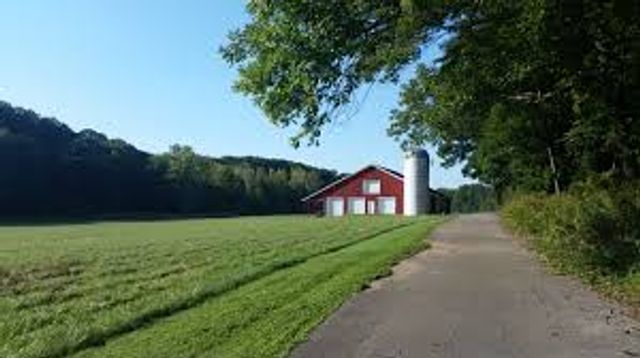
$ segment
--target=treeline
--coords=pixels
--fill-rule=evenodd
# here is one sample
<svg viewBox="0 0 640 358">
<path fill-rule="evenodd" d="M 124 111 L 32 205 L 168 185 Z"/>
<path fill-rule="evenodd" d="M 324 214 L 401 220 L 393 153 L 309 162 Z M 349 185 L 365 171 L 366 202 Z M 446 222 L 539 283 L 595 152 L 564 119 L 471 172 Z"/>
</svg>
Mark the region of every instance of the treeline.
<svg viewBox="0 0 640 358">
<path fill-rule="evenodd" d="M 464 184 L 455 189 L 443 188 L 437 190 L 451 199 L 451 212 L 462 213 L 485 212 L 496 210 L 497 206 L 495 191 L 489 186 L 479 183 L 475 184 Z"/>
<path fill-rule="evenodd" d="M 14 107 L 0 100 L 0 217 L 33 216 L 72 216 L 122 214 L 166 213 L 170 214 L 209 213 L 231 214 L 250 213 L 281 213 L 296 212 L 302 209 L 299 198 L 335 179 L 338 173 L 288 161 L 250 157 L 231 157 L 213 158 L 196 154 L 189 147 L 174 145 L 169 152 L 159 155 L 146 153 L 119 139 L 111 139 L 93 130 L 74 131 L 55 119 L 42 117 L 32 111 Z"/>
</svg>

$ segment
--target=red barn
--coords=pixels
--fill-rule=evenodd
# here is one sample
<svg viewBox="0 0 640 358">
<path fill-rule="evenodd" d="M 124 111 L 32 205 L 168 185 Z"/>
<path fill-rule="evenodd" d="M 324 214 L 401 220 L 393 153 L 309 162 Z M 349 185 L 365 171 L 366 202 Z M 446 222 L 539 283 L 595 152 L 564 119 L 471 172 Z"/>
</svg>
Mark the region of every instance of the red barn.
<svg viewBox="0 0 640 358">
<path fill-rule="evenodd" d="M 340 179 L 324 187 L 302 199 L 307 205 L 310 211 L 317 213 L 323 213 L 328 216 L 341 216 L 347 214 L 403 214 L 403 175 L 395 171 L 377 165 L 370 165 L 353 174 Z"/>
<path fill-rule="evenodd" d="M 322 188 L 302 199 L 310 212 L 330 216 L 340 216 L 348 214 L 365 215 L 381 214 L 400 215 L 404 213 L 405 178 L 402 174 L 384 167 L 375 165 L 370 165 L 353 174 L 342 178 Z M 428 201 L 425 213 L 450 213 L 450 199 L 438 191 L 430 189 L 427 184 Z"/>
</svg>

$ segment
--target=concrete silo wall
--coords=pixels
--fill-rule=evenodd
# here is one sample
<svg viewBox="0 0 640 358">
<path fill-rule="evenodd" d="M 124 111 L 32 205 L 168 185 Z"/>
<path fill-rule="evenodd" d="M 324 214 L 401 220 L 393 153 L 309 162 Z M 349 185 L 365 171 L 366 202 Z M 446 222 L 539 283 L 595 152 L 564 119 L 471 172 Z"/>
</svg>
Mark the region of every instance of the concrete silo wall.
<svg viewBox="0 0 640 358">
<path fill-rule="evenodd" d="M 428 153 L 421 149 L 406 153 L 404 167 L 404 216 L 412 216 L 426 214 L 429 212 L 429 158 Z"/>
</svg>

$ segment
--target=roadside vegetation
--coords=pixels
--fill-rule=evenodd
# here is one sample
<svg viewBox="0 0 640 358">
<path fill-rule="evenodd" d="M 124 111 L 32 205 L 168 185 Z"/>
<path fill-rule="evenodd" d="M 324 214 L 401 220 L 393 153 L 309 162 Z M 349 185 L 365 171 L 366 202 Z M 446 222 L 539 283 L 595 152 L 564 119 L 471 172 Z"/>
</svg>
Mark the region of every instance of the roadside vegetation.
<svg viewBox="0 0 640 358">
<path fill-rule="evenodd" d="M 604 293 L 634 308 L 634 315 L 640 316 L 640 183 L 616 185 L 606 180 L 593 180 L 583 184 L 577 184 L 568 192 L 556 195 L 533 194 L 517 196 L 502 208 L 502 216 L 506 224 L 514 231 L 528 238 L 532 245 L 553 268 L 562 273 L 578 276 Z"/>
<path fill-rule="evenodd" d="M 372 279 L 387 272 L 392 263 L 424 246 L 427 234 L 440 218 L 354 217 L 339 219 L 323 219 L 300 216 L 284 216 L 154 222 L 133 222 L 17 227 L 0 227 L 0 357 L 59 357 L 74 354 L 98 356 L 192 356 L 201 354 L 219 357 L 280 356 L 348 297 Z"/>
</svg>

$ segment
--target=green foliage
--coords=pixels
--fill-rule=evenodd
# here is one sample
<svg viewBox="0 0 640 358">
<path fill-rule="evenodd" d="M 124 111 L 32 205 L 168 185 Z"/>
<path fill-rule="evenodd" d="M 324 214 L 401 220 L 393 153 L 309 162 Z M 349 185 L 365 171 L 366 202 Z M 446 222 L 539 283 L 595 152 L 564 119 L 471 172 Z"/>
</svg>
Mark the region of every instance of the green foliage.
<svg viewBox="0 0 640 358">
<path fill-rule="evenodd" d="M 492 188 L 482 184 L 466 184 L 454 189 L 439 189 L 438 191 L 450 198 L 451 202 L 451 212 L 464 213 L 495 211 L 497 207 L 496 196 Z"/>
<path fill-rule="evenodd" d="M 620 185 L 614 185 L 608 180 L 591 180 L 586 184 L 576 185 L 569 193 L 551 196 L 541 195 L 526 195 L 517 197 L 508 203 L 501 211 L 506 223 L 518 233 L 531 237 L 535 248 L 556 268 L 562 272 L 575 274 L 595 283 L 609 284 L 614 287 L 634 276 L 640 269 L 640 229 L 637 224 L 640 219 L 640 183 Z M 629 286 L 624 298 L 634 300 L 640 297 L 640 286 Z"/>
<path fill-rule="evenodd" d="M 190 147 L 174 145 L 167 154 L 151 155 L 141 151 L 121 140 L 109 139 L 102 134 L 91 130 L 84 130 L 76 133 L 55 119 L 43 118 L 33 112 L 14 107 L 0 101 L 0 160 L 2 164 L 0 175 L 0 217 L 69 216 L 86 216 L 110 214 L 123 215 L 130 213 L 226 213 L 288 213 L 302 210 L 300 198 L 335 179 L 337 173 L 289 161 L 248 157 L 233 157 L 213 158 L 197 155 Z"/>
<path fill-rule="evenodd" d="M 445 54 L 436 68 L 420 68 L 413 79 L 404 87 L 400 109 L 394 113 L 390 133 L 410 143 L 427 140 L 438 144 L 440 154 L 451 164 L 460 161 L 467 162 L 466 172 L 482 181 L 490 183 L 500 192 L 510 188 L 527 191 L 552 191 L 555 178 L 562 189 L 595 173 L 611 172 L 623 178 L 637 178 L 640 163 L 637 151 L 640 129 L 632 118 L 638 118 L 638 106 L 633 104 L 639 96 L 638 60 L 639 48 L 633 44 L 640 34 L 640 28 L 637 22 L 638 6 L 629 1 L 577 1 L 571 2 L 539 1 L 499 2 L 479 5 L 470 15 L 452 20 L 453 33 L 445 48 Z M 576 138 L 575 133 L 590 133 Z M 553 173 L 551 159 L 558 171 Z"/>
<path fill-rule="evenodd" d="M 299 124 L 299 134 L 292 139 L 296 146 L 301 139 L 308 138 L 312 143 L 316 142 L 323 126 L 333 120 L 350 101 L 359 87 L 368 83 L 397 80 L 400 68 L 418 58 L 421 44 L 429 38 L 429 33 L 423 29 L 424 21 L 417 21 L 409 5 L 404 8 L 396 1 L 333 0 L 329 1 L 300 0 L 275 2 L 255 0 L 248 2 L 247 7 L 253 21 L 240 30 L 232 32 L 229 36 L 229 42 L 222 50 L 224 58 L 230 63 L 238 65 L 240 76 L 235 85 L 236 90 L 251 96 L 272 122 L 284 126 Z M 443 13 L 433 13 L 429 22 L 442 22 Z M 421 11 L 420 18 L 427 13 Z"/>
<path fill-rule="evenodd" d="M 77 133 L 54 119 L 40 117 L 35 113 L 0 102 L 0 130 L 5 134 L 0 137 L 0 160 L 2 164 L 0 175 L 0 215 L 35 215 L 49 213 L 78 213 L 115 212 L 127 209 L 131 211 L 142 211 L 146 209 L 143 203 L 148 203 L 154 176 L 146 169 L 148 155 L 119 140 L 111 140 L 89 129 Z"/>
<path fill-rule="evenodd" d="M 197 155 L 190 147 L 174 145 L 169 152 L 153 158 L 154 167 L 164 175 L 164 179 L 170 183 L 174 206 L 172 210 L 180 212 L 203 212 L 212 211 L 236 213 L 277 213 L 298 212 L 302 210 L 301 198 L 337 178 L 337 173 L 283 160 L 269 159 L 253 157 L 233 157 L 213 158 Z"/>
<path fill-rule="evenodd" d="M 429 218 L 410 219 L 402 217 L 352 217 L 341 219 L 283 216 L 153 222 L 99 223 L 84 225 L 62 225 L 0 228 L 0 350 L 2 357 L 60 357 L 77 353 L 88 356 L 237 356 L 276 357 L 280 356 L 347 298 L 375 277 L 386 272 L 393 262 L 423 246 L 426 234 L 441 219 Z"/>
<path fill-rule="evenodd" d="M 562 190 L 594 173 L 609 172 L 621 178 L 632 179 L 640 176 L 640 105 L 640 47 L 637 40 L 640 36 L 640 6 L 633 0 L 527 1 L 450 1 L 295 0 L 269 1 L 253 0 L 246 6 L 252 18 L 245 27 L 231 34 L 223 53 L 228 62 L 239 67 L 238 90 L 252 97 L 272 122 L 282 126 L 296 125 L 300 130 L 293 143 L 307 137 L 314 144 L 326 123 L 338 118 L 359 88 L 372 83 L 400 79 L 400 72 L 411 64 L 418 64 L 413 77 L 404 84 L 398 109 L 393 112 L 389 133 L 408 147 L 430 142 L 436 145 L 446 164 L 464 163 L 467 174 L 493 186 L 499 194 L 508 191 L 553 191 L 557 185 Z M 435 65 L 425 64 L 420 54 L 423 47 L 441 43 L 444 53 Z"/>
</svg>

